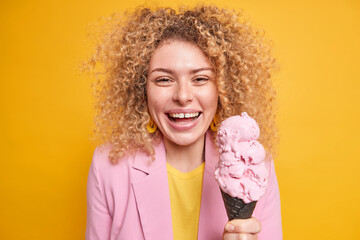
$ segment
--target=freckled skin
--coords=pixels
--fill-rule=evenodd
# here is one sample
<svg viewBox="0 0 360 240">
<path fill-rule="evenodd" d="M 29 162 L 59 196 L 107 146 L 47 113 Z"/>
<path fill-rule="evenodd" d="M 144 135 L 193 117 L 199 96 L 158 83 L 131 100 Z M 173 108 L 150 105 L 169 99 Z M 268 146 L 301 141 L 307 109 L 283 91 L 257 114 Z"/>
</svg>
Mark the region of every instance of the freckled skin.
<svg viewBox="0 0 360 240">
<path fill-rule="evenodd" d="M 161 44 L 156 50 L 150 59 L 147 84 L 148 107 L 151 116 L 163 135 L 165 141 L 169 141 L 177 145 L 184 146 L 191 145 L 203 140 L 205 133 L 208 129 L 217 109 L 218 94 L 215 82 L 215 74 L 208 59 L 198 47 L 190 43 L 177 40 L 168 40 Z M 190 120 L 173 119 L 169 118 L 169 112 L 200 112 L 199 116 Z"/>
</svg>

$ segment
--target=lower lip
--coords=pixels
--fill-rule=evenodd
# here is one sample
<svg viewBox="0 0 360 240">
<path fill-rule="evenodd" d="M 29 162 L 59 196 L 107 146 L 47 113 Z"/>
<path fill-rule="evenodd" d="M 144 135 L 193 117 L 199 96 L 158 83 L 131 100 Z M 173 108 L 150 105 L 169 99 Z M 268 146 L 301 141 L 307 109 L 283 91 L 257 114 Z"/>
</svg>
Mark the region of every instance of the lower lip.
<svg viewBox="0 0 360 240">
<path fill-rule="evenodd" d="M 183 131 L 191 129 L 196 126 L 202 114 L 196 119 L 196 120 L 184 122 L 181 123 L 172 121 L 166 116 L 168 122 L 170 126 L 174 129 L 179 131 Z"/>
</svg>

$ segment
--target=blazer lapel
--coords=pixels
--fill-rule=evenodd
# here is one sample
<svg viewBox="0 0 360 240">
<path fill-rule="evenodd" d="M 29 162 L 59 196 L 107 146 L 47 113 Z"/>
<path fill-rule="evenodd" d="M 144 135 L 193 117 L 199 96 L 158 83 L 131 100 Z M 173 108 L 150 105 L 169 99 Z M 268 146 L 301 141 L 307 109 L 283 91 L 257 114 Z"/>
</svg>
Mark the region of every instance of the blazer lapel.
<svg viewBox="0 0 360 240">
<path fill-rule="evenodd" d="M 219 157 L 219 153 L 215 145 L 212 141 L 212 136 L 210 132 L 206 133 L 205 148 L 205 166 L 203 178 L 200 213 L 198 235 L 198 239 L 215 240 L 221 239 L 222 232 L 225 225 L 228 220 L 218 184 L 215 179 L 214 173 L 216 164 L 217 164 Z"/>
<path fill-rule="evenodd" d="M 134 169 L 142 171 L 144 174 L 137 175 L 136 180 L 132 184 L 142 226 L 145 239 L 148 240 L 169 240 L 173 239 L 171 212 L 170 200 L 166 164 L 166 158 L 165 149 L 163 143 L 161 143 L 157 146 L 155 146 L 155 160 L 152 160 L 149 156 L 139 154 L 135 158 L 133 165 Z"/>
<path fill-rule="evenodd" d="M 144 154 L 137 154 L 134 160 L 133 167 L 137 173 L 134 181 L 132 185 L 141 222 L 144 234 L 146 240 L 173 240 L 171 211 L 167 172 L 166 165 L 166 154 L 162 141 L 158 146 L 155 146 L 155 161 Z M 200 211 L 198 235 L 198 239 L 215 240 L 221 239 L 222 232 L 225 225 L 228 220 L 219 188 L 214 176 L 215 166 L 217 164 L 219 157 L 218 151 L 211 139 L 211 133 L 207 132 L 205 142 L 205 167 L 204 171 Z"/>
</svg>

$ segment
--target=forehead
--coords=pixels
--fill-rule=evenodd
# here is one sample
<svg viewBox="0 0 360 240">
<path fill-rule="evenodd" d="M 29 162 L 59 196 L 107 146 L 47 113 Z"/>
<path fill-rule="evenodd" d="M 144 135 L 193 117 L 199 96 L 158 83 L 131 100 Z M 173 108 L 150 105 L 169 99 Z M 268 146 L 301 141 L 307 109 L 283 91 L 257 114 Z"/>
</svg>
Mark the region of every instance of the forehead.
<svg viewBox="0 0 360 240">
<path fill-rule="evenodd" d="M 163 67 L 175 68 L 178 67 L 211 67 L 210 61 L 199 47 L 192 43 L 186 41 L 178 40 L 166 40 L 158 46 L 153 54 L 150 59 L 150 69 L 155 68 L 160 66 Z"/>
</svg>

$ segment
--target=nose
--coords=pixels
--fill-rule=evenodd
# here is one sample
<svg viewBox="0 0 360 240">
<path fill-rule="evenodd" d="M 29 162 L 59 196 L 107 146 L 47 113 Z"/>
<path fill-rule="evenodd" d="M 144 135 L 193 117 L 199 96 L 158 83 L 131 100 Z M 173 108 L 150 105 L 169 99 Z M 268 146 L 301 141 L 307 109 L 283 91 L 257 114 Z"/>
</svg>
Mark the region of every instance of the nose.
<svg viewBox="0 0 360 240">
<path fill-rule="evenodd" d="M 188 81 L 178 81 L 176 85 L 176 88 L 173 97 L 174 101 L 178 102 L 179 104 L 184 105 L 192 101 L 194 96 L 193 90 L 190 82 Z"/>
</svg>

